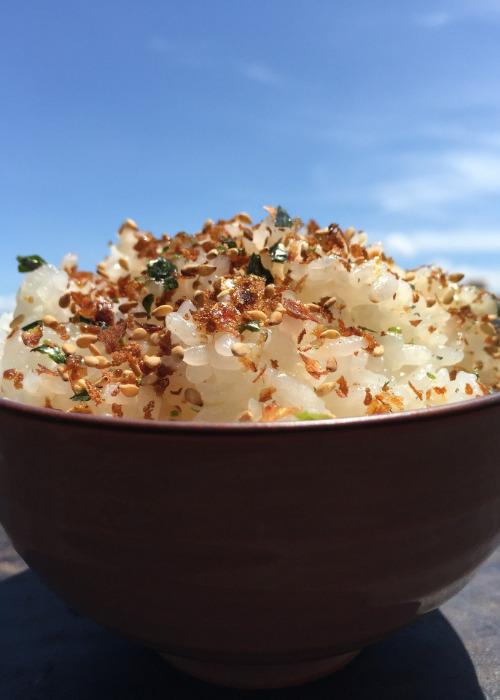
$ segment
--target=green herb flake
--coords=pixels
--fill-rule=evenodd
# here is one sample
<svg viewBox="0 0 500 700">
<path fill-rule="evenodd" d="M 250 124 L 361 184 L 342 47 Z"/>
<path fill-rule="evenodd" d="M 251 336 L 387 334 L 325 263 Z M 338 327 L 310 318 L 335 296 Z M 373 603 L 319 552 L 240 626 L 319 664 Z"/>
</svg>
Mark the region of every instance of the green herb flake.
<svg viewBox="0 0 500 700">
<path fill-rule="evenodd" d="M 69 399 L 75 402 L 83 402 L 90 401 L 91 397 L 86 389 L 84 389 L 76 393 Z"/>
<path fill-rule="evenodd" d="M 279 241 L 270 247 L 269 251 L 271 258 L 273 262 L 283 263 L 288 260 L 288 252 L 285 246 Z"/>
<path fill-rule="evenodd" d="M 239 328 L 240 333 L 245 332 L 243 331 L 257 332 L 261 330 L 261 328 L 258 321 L 249 321 L 240 325 Z"/>
<path fill-rule="evenodd" d="M 441 361 L 443 360 L 443 356 L 436 356 L 437 359 Z"/>
<path fill-rule="evenodd" d="M 67 360 L 67 356 L 62 349 L 44 344 L 35 348 L 30 351 L 33 352 L 38 352 L 46 355 L 56 363 L 59 364 L 65 364 Z"/>
<path fill-rule="evenodd" d="M 43 326 L 43 321 L 41 320 L 36 320 L 22 327 L 21 331 L 29 331 L 34 329 L 39 326 Z"/>
<path fill-rule="evenodd" d="M 251 275 L 250 274 L 262 277 L 265 279 L 267 284 L 273 283 L 274 279 L 271 273 L 268 269 L 264 267 L 261 260 L 260 255 L 252 253 L 248 265 L 246 269 L 247 274 Z"/>
<path fill-rule="evenodd" d="M 149 294 L 144 297 L 144 298 L 142 302 L 143 307 L 145 310 L 147 314 L 147 318 L 150 319 L 151 317 L 151 311 L 153 303 L 154 303 L 155 297 L 153 294 Z"/>
<path fill-rule="evenodd" d="M 21 273 L 25 273 L 30 272 L 37 269 L 43 265 L 48 264 L 41 256 L 37 255 L 30 255 L 28 256 L 18 256 L 16 257 L 18 264 L 18 271 Z"/>
<path fill-rule="evenodd" d="M 291 228 L 293 224 L 292 220 L 288 213 L 285 209 L 278 205 L 276 212 L 275 219 L 275 225 L 280 228 Z"/>
<path fill-rule="evenodd" d="M 306 411 L 302 411 L 294 415 L 300 420 L 308 421 L 317 420 L 322 420 L 331 419 L 332 417 L 331 415 L 322 413 L 317 413 Z"/>
<path fill-rule="evenodd" d="M 178 417 L 180 414 L 181 413 L 177 410 L 173 410 L 170 412 L 170 416 L 173 418 Z"/>
<path fill-rule="evenodd" d="M 428 372 L 427 373 L 427 377 L 432 380 L 436 380 L 436 375 L 432 374 L 434 373 Z"/>
<path fill-rule="evenodd" d="M 398 326 L 392 326 L 388 328 L 388 332 L 399 335 L 402 334 L 402 331 L 400 327 Z"/>
<path fill-rule="evenodd" d="M 161 257 L 156 259 L 149 261 L 147 265 L 147 274 L 154 281 L 162 283 L 165 289 L 173 290 L 179 286 L 176 278 L 177 268 L 171 261 Z"/>
</svg>

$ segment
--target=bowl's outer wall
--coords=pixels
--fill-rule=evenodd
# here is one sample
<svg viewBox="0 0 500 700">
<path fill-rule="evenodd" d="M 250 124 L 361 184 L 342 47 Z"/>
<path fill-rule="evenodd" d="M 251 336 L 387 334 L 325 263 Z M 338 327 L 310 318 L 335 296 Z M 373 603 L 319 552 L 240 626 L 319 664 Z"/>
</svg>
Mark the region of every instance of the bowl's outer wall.
<svg viewBox="0 0 500 700">
<path fill-rule="evenodd" d="M 356 649 L 406 623 L 456 592 L 498 543 L 500 529 L 499 402 L 482 410 L 394 424 L 366 423 L 344 429 L 231 432 L 143 432 L 72 421 L 64 423 L 21 414 L 0 406 L 0 517 L 21 555 L 71 604 L 106 625 L 166 652 L 209 660 L 282 662 L 317 658 Z"/>
</svg>

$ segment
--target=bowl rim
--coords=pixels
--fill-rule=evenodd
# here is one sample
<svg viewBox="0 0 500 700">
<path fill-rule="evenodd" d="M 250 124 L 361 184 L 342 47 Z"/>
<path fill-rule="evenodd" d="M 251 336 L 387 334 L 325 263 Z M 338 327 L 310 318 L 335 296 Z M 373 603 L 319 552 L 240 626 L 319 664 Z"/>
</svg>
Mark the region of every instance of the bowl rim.
<svg viewBox="0 0 500 700">
<path fill-rule="evenodd" d="M 379 427 L 447 418 L 457 415 L 477 412 L 490 409 L 496 406 L 500 407 L 500 390 L 489 395 L 434 407 L 387 414 L 314 420 L 271 422 L 225 422 L 155 421 L 142 419 L 118 418 L 111 416 L 71 413 L 21 403 L 0 396 L 0 413 L 5 412 L 17 414 L 28 419 L 33 419 L 85 428 L 97 428 L 119 431 L 133 431 L 145 433 L 184 433 L 203 434 L 208 433 L 225 434 L 331 430 L 337 431 L 347 429 Z"/>
</svg>

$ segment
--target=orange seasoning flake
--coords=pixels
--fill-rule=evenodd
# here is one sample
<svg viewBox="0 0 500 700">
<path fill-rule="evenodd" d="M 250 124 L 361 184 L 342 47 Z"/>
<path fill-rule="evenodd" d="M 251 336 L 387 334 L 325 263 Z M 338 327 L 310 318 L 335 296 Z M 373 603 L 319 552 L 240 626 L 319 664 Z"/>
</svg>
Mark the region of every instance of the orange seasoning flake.
<svg viewBox="0 0 500 700">
<path fill-rule="evenodd" d="M 3 378 L 8 381 L 12 381 L 15 389 L 19 390 L 23 389 L 23 385 L 24 377 L 23 373 L 14 369 L 8 369 L 3 372 Z"/>
<path fill-rule="evenodd" d="M 348 396 L 349 392 L 349 387 L 346 380 L 345 380 L 344 376 L 342 376 L 337 380 L 336 385 L 337 385 L 336 392 L 339 397 L 345 398 Z"/>
</svg>

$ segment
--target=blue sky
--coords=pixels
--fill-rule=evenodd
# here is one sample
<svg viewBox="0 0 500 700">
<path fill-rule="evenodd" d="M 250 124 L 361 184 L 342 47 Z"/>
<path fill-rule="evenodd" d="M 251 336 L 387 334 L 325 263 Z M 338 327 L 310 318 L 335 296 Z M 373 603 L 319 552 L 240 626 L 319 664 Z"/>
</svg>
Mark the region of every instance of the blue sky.
<svg viewBox="0 0 500 700">
<path fill-rule="evenodd" d="M 384 239 L 390 252 L 405 266 L 433 260 L 486 279 L 500 292 L 500 0 L 452 0 L 412 3 L 393 0 L 223 0 L 145 1 L 7 0 L 0 10 L 0 207 L 1 216 L 0 303 L 18 286 L 14 255 L 36 252 L 57 263 L 66 251 L 80 252 L 82 267 L 94 267 L 123 218 L 131 217 L 153 232 L 195 231 L 207 217 L 220 218 L 244 210 L 258 218 L 263 204 L 280 203 L 295 215 L 364 228 L 373 240 Z"/>
</svg>

